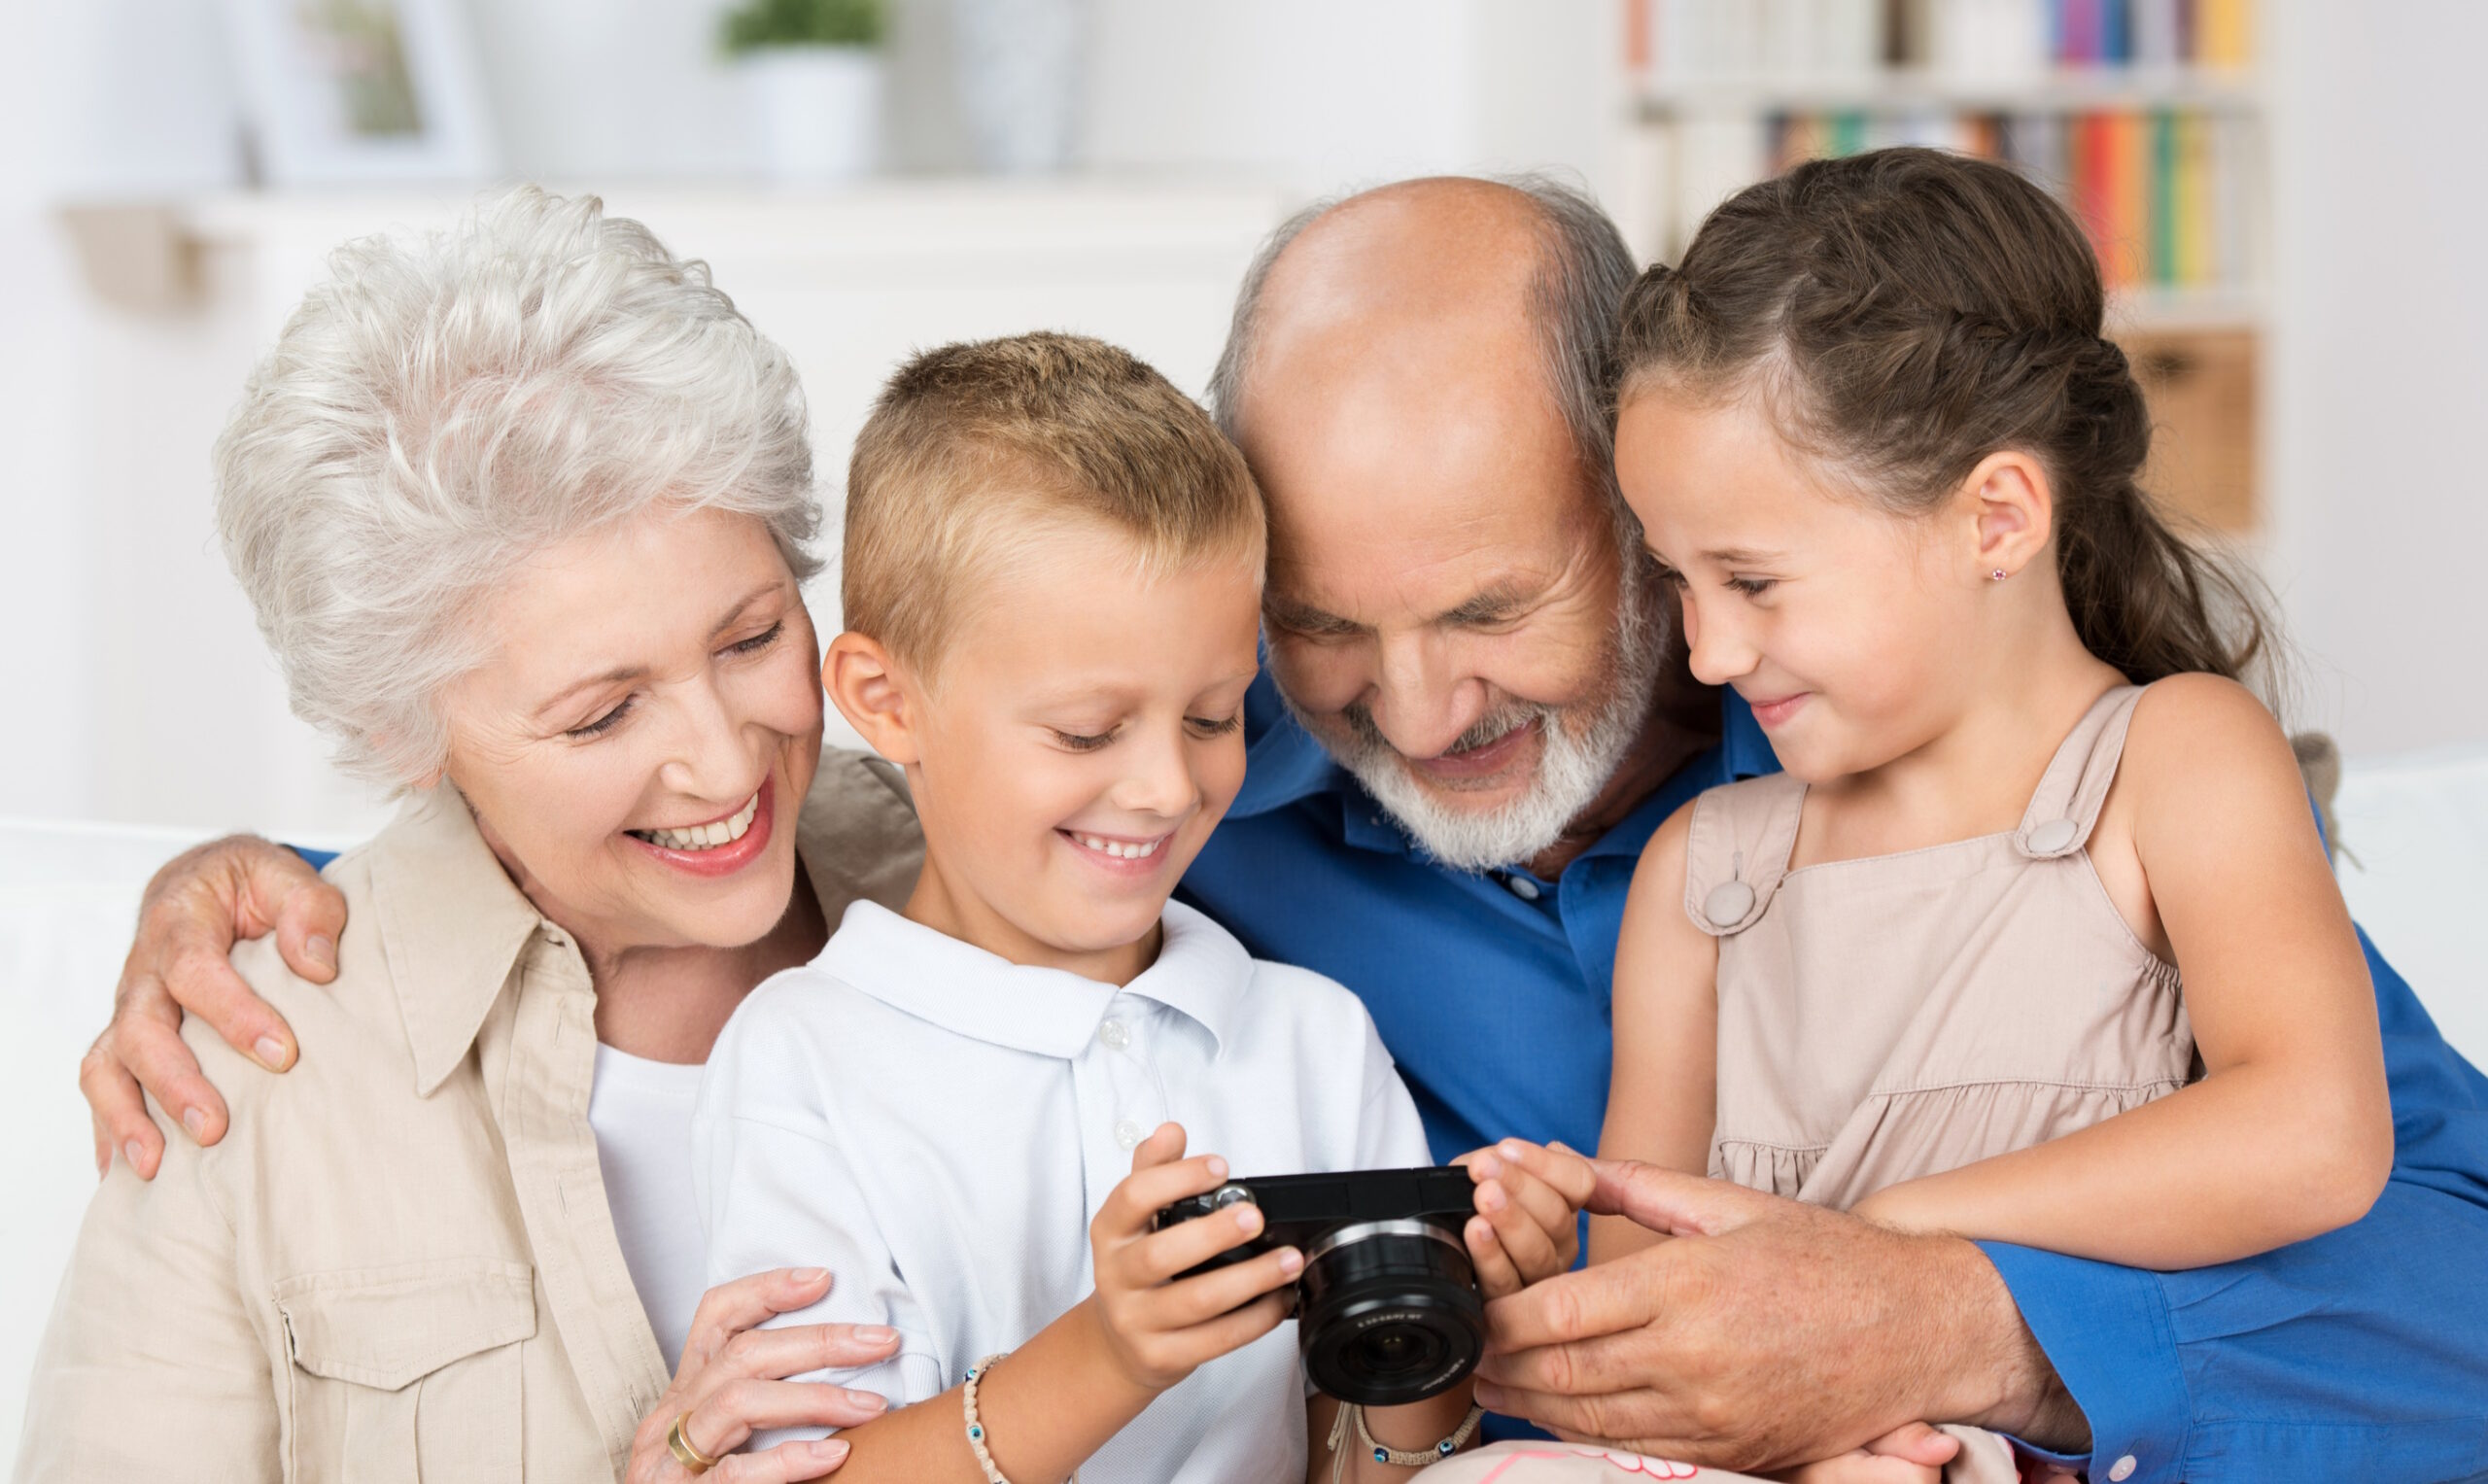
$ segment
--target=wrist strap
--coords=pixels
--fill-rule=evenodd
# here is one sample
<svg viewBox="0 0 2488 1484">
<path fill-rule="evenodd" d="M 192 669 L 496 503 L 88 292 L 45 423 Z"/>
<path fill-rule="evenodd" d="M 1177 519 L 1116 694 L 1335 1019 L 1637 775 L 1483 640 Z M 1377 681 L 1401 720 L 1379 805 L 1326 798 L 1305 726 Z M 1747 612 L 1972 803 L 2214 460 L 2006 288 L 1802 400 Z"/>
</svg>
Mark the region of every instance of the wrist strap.
<svg viewBox="0 0 2488 1484">
<path fill-rule="evenodd" d="M 1450 1457 L 1474 1434 L 1483 1417 L 1483 1407 L 1473 1403 L 1458 1428 L 1428 1450 L 1397 1450 L 1374 1439 L 1367 1427 L 1362 1404 L 1342 1402 L 1330 1432 L 1329 1445 L 1334 1457 L 1333 1480 L 1342 1479 L 1346 1453 L 1342 1445 L 1348 1430 L 1352 1425 L 1365 1453 L 1375 1462 L 1404 1467 L 1423 1467 Z"/>
</svg>

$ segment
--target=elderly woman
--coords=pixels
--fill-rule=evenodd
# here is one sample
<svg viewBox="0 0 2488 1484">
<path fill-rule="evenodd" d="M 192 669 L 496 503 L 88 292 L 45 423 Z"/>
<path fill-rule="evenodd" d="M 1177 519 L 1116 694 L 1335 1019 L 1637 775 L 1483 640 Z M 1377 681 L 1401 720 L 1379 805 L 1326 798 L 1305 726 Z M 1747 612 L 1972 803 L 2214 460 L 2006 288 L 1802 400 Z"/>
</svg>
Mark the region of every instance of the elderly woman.
<svg viewBox="0 0 2488 1484">
<path fill-rule="evenodd" d="M 799 590 L 817 518 L 801 391 L 786 360 L 690 264 L 594 202 L 519 190 L 440 240 L 353 244 L 289 324 L 217 449 L 218 515 L 226 553 L 287 674 L 294 708 L 332 736 L 348 768 L 411 793 L 395 823 L 326 871 L 351 907 L 331 985 L 297 980 L 263 942 L 235 950 L 241 975 L 289 1018 L 305 1055 L 290 1076 L 260 1073 L 196 1021 L 188 1042 L 231 1102 L 230 1131 L 211 1149 L 176 1140 L 152 1184 L 117 1166 L 94 1197 L 52 1316 L 30 1395 L 20 1478 L 374 1480 L 679 1480 L 765 1426 L 856 1424 L 881 1401 L 779 1377 L 885 1355 L 888 1334 L 815 1328 L 742 1332 L 820 1296 L 829 1275 L 795 1269 L 699 1293 L 700 1234 L 689 1197 L 689 1115 L 702 1060 L 736 1004 L 770 972 L 808 960 L 855 895 L 898 901 L 913 820 L 900 794 L 852 756 L 832 759 L 852 780 L 804 805 L 822 755 L 816 639 Z M 717 1476 L 742 1483 L 819 1477 L 846 1455 L 835 1439 L 734 1457 Z"/>
</svg>

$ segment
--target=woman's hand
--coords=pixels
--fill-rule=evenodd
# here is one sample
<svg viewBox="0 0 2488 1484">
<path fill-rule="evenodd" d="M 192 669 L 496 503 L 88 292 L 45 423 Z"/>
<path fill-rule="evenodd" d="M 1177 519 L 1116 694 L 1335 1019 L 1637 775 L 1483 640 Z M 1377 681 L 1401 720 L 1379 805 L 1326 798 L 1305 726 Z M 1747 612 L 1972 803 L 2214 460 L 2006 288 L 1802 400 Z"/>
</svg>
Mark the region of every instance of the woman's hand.
<svg viewBox="0 0 2488 1484">
<path fill-rule="evenodd" d="M 1519 1139 L 1508 1139 L 1458 1158 L 1473 1177 L 1477 1214 L 1463 1230 L 1483 1294 L 1490 1301 L 1572 1268 L 1578 1253 L 1578 1215 L 1596 1188 L 1597 1176 L 1588 1160 L 1559 1143 L 1541 1147 Z"/>
<path fill-rule="evenodd" d="M 253 836 L 234 836 L 201 845 L 172 859 L 153 877 L 142 898 L 138 931 L 117 988 L 115 1017 L 81 1062 L 80 1087 L 89 1104 L 99 1178 L 118 1151 L 143 1179 L 152 1179 L 160 1162 L 164 1139 L 144 1106 L 150 1094 L 202 1146 L 216 1144 L 226 1128 L 227 1109 L 180 1037 L 185 1013 L 198 1016 L 237 1050 L 274 1072 L 291 1067 L 297 1049 L 284 1018 L 246 985 L 227 959 L 235 942 L 276 932 L 280 955 L 294 974 L 321 984 L 336 976 L 336 947 L 346 916 L 344 898 L 294 851 Z"/>
<path fill-rule="evenodd" d="M 1215 1155 L 1184 1159 L 1185 1132 L 1178 1124 L 1163 1123 L 1134 1150 L 1132 1173 L 1110 1193 L 1090 1227 L 1096 1285 L 1095 1304 L 1112 1357 L 1129 1382 L 1153 1394 L 1171 1388 L 1207 1361 L 1241 1348 L 1273 1329 L 1285 1318 L 1287 1298 L 1276 1291 L 1293 1282 L 1303 1267 L 1301 1253 L 1284 1247 L 1194 1277 L 1178 1280 L 1174 1276 L 1261 1233 L 1263 1223 L 1259 1207 L 1245 1203 L 1156 1230 L 1155 1213 L 1169 1203 L 1217 1189 L 1227 1177 L 1227 1161 Z"/>
<path fill-rule="evenodd" d="M 873 1420 L 887 1410 L 883 1398 L 824 1383 L 786 1381 L 784 1377 L 821 1368 L 866 1365 L 887 1358 L 898 1347 L 897 1331 L 879 1326 L 822 1325 L 757 1329 L 769 1317 L 817 1303 L 833 1281 L 825 1269 L 777 1269 L 710 1288 L 697 1308 L 675 1378 L 636 1432 L 624 1484 L 682 1484 L 692 1475 L 671 1452 L 667 1435 L 680 1417 L 685 1441 L 702 1456 L 720 1460 L 708 1476 L 711 1484 L 785 1484 L 826 1476 L 846 1461 L 850 1445 L 838 1438 L 788 1441 L 752 1455 L 732 1453 L 757 1430 L 790 1427 L 851 1427 Z"/>
</svg>

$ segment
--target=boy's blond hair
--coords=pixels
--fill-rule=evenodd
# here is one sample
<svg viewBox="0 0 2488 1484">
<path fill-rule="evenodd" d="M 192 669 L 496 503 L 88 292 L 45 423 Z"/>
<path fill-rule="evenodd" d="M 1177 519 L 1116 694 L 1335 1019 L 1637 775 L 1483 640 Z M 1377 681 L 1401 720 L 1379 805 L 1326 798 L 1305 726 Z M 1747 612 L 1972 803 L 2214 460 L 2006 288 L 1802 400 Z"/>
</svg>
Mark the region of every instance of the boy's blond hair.
<svg viewBox="0 0 2488 1484">
<path fill-rule="evenodd" d="M 1206 560 L 1250 560 L 1258 572 L 1265 537 L 1261 498 L 1242 457 L 1200 407 L 1130 353 L 1088 336 L 1040 332 L 939 347 L 909 360 L 887 382 L 853 447 L 847 494 L 843 568 L 843 622 L 924 672 L 933 669 L 992 561 L 1032 526 L 1065 519 L 1100 522 L 1134 541 L 1144 572 L 1169 571 Z"/>
</svg>

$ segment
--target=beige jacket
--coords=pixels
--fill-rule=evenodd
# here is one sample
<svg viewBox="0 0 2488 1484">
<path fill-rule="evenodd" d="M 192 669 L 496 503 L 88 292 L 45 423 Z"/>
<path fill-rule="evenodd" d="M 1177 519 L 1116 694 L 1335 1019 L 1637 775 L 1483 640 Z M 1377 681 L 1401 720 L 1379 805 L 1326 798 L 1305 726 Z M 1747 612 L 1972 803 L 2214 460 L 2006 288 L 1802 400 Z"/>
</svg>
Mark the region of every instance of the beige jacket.
<svg viewBox="0 0 2488 1484">
<path fill-rule="evenodd" d="M 242 975 L 287 1016 L 302 1046 L 298 1066 L 281 1077 L 259 1071 L 194 1019 L 184 1034 L 233 1112 L 228 1135 L 204 1152 L 176 1134 L 152 1184 L 117 1163 L 93 1199 L 53 1309 L 30 1388 L 17 1477 L 23 1481 L 352 1481 L 356 1484 L 596 1480 L 620 1473 L 634 1433 L 669 1380 L 617 1243 L 587 1115 L 595 1056 L 594 991 L 578 949 L 517 892 L 480 838 L 462 799 L 444 786 L 326 871 L 350 906 L 336 983 L 321 988 L 293 978 L 264 940 L 235 949 Z M 922 842 L 893 770 L 853 753 L 826 752 L 798 828 L 798 848 L 831 924 L 856 896 L 898 906 L 916 876 Z"/>
</svg>

